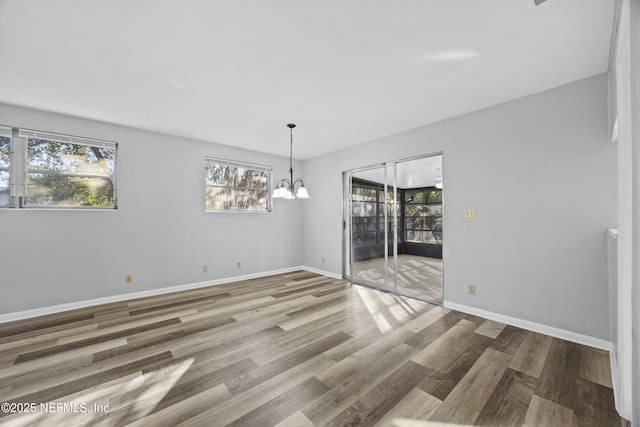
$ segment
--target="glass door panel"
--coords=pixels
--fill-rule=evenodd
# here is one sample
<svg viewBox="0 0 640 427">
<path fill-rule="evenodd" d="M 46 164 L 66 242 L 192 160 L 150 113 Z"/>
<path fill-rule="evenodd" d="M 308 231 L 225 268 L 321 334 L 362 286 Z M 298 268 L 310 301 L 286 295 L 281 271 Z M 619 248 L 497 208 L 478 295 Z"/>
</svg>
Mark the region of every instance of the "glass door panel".
<svg viewBox="0 0 640 427">
<path fill-rule="evenodd" d="M 388 277 L 387 262 L 388 264 L 388 255 L 387 214 L 385 209 L 386 199 L 386 170 L 384 166 L 351 172 L 350 202 L 351 226 L 351 272 L 353 281 L 381 288 L 393 287 L 392 281 Z"/>
<path fill-rule="evenodd" d="M 442 235 L 442 154 L 396 163 L 401 203 L 399 207 L 399 235 L 398 254 L 396 258 L 397 271 L 396 278 L 397 289 L 399 294 L 439 303 L 443 302 Z"/>
</svg>

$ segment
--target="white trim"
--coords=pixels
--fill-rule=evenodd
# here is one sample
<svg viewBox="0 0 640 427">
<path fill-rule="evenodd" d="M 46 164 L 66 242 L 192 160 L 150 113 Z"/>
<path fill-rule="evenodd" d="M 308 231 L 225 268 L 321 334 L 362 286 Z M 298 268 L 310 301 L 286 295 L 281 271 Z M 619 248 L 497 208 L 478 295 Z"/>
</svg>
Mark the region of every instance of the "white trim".
<svg viewBox="0 0 640 427">
<path fill-rule="evenodd" d="M 305 270 L 312 271 L 308 268 L 303 266 L 292 267 L 252 274 L 236 276 L 208 281 L 161 288 L 106 297 L 87 300 L 51 306 L 4 314 L 0 314 L 0 324 L 40 316 L 109 303 L 125 301 L 140 298 L 165 294 L 211 286 L 215 286 L 234 282 L 258 278 L 301 270 Z"/>
<path fill-rule="evenodd" d="M 476 308 L 448 301 L 444 301 L 444 307 L 454 310 L 463 312 L 499 322 L 507 324 L 572 342 L 604 350 L 609 352 L 613 349 L 611 342 L 597 338 L 554 327 L 505 315 Z"/>
<path fill-rule="evenodd" d="M 612 385 L 614 401 L 614 405 L 616 409 L 619 408 L 622 403 L 620 393 L 620 388 L 618 373 L 618 359 L 615 355 L 614 351 L 617 349 L 613 348 L 610 352 L 610 365 Z"/>
<path fill-rule="evenodd" d="M 616 379 L 614 391 L 616 409 L 621 416 L 629 420 L 633 420 L 634 404 L 638 399 L 633 394 L 633 378 L 634 374 L 633 355 L 633 287 L 636 273 L 635 268 L 636 250 L 634 246 L 637 232 L 637 190 L 634 139 L 634 118 L 637 113 L 634 108 L 632 71 L 635 65 L 632 53 L 633 42 L 632 35 L 635 28 L 632 24 L 631 6 L 636 1 L 622 0 L 620 4 L 619 24 L 615 60 L 616 102 L 616 112 L 618 120 L 617 167 L 617 180 L 618 202 L 617 227 L 619 231 L 617 242 L 617 311 L 613 314 L 617 316 L 617 337 L 614 336 L 616 364 Z"/>
<path fill-rule="evenodd" d="M 63 134 L 48 132 L 19 128 L 18 133 L 19 137 L 24 138 L 32 138 L 78 145 L 93 146 L 101 148 L 117 149 L 117 142 L 96 139 Z"/>
</svg>

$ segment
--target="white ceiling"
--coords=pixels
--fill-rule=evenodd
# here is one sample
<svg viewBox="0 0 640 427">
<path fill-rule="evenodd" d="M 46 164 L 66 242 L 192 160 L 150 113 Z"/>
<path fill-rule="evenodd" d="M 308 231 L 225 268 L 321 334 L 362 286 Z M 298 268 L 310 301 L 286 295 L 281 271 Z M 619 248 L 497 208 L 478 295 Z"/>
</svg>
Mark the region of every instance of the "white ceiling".
<svg viewBox="0 0 640 427">
<path fill-rule="evenodd" d="M 0 102 L 40 109 L 288 156 L 289 148 L 287 123 L 294 122 L 294 157 L 304 159 L 582 79 L 607 71 L 615 0 L 548 0 L 537 8 L 532 0 L 320 0 L 0 0 Z"/>
</svg>

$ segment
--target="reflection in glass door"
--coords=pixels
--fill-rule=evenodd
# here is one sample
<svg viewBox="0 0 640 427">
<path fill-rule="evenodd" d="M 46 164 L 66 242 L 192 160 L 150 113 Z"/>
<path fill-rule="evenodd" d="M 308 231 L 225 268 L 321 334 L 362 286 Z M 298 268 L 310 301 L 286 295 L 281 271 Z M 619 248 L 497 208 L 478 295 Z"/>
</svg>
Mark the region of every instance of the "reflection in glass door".
<svg viewBox="0 0 640 427">
<path fill-rule="evenodd" d="M 383 165 L 344 172 L 345 215 L 344 230 L 344 275 L 353 282 L 441 304 L 443 298 L 442 246 L 443 240 L 442 207 L 442 154 L 409 160 L 389 162 Z"/>
<path fill-rule="evenodd" d="M 388 264 L 389 243 L 387 201 L 386 168 L 383 166 L 351 172 L 350 177 L 351 185 L 350 190 L 351 194 L 350 201 L 352 276 L 355 281 L 380 288 L 386 288 L 394 282 L 389 280 L 387 268 Z"/>
</svg>

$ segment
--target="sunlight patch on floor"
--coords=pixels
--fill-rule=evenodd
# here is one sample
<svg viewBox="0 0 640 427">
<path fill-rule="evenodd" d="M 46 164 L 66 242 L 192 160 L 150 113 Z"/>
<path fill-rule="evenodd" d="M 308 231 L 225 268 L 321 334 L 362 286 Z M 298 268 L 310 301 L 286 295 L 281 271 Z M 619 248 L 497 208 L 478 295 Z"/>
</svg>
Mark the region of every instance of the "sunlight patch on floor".
<svg viewBox="0 0 640 427">
<path fill-rule="evenodd" d="M 53 425 L 68 426 L 88 426 L 99 425 L 103 422 L 107 425 L 118 424 L 118 421 L 132 422 L 149 414 L 191 366 L 194 360 L 188 359 L 145 374 L 139 371 L 80 392 L 65 396 L 54 401 L 36 405 L 31 412 L 11 415 L 2 419 L 2 424 L 14 427 L 49 426 Z"/>
<path fill-rule="evenodd" d="M 135 415 L 133 419 L 139 419 L 149 414 L 173 387 L 189 368 L 195 359 L 188 359 L 165 368 L 153 371 L 144 375 L 144 385 L 137 390 L 138 395 L 130 409 L 129 414 L 133 413 Z"/>
<path fill-rule="evenodd" d="M 376 301 L 371 295 L 369 290 L 361 286 L 357 286 L 356 289 L 359 295 L 364 302 L 378 329 L 383 335 L 393 329 L 382 313 L 379 312 L 378 307 L 379 302 Z"/>
</svg>

